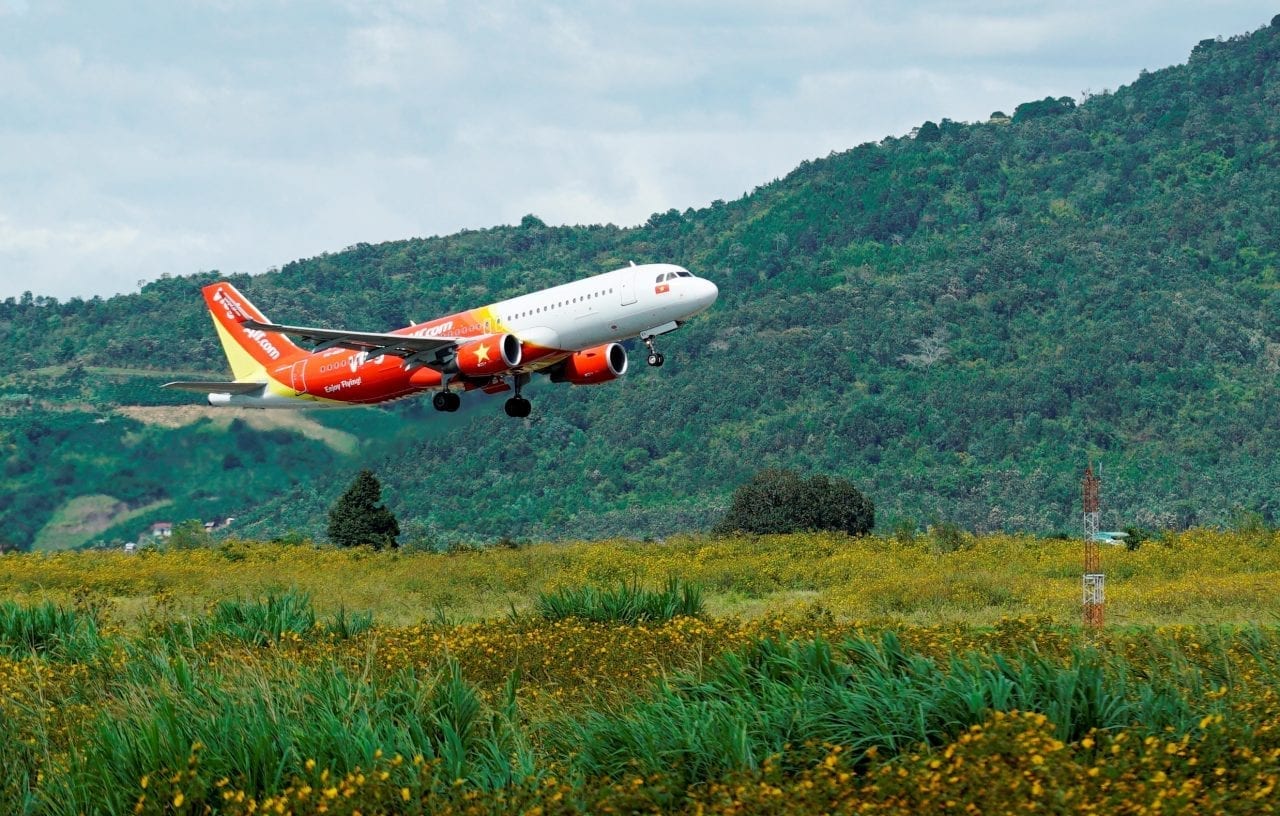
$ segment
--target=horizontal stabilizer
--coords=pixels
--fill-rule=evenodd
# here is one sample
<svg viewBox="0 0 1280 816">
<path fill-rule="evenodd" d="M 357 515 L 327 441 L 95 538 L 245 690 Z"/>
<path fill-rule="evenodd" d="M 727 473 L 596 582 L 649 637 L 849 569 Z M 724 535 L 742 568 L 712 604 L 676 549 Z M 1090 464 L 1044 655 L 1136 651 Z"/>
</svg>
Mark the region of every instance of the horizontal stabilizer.
<svg viewBox="0 0 1280 816">
<path fill-rule="evenodd" d="M 263 382 L 227 382 L 205 381 L 176 381 L 164 384 L 162 388 L 167 388 L 209 394 L 215 393 L 246 394 L 261 390 L 267 384 Z"/>
</svg>

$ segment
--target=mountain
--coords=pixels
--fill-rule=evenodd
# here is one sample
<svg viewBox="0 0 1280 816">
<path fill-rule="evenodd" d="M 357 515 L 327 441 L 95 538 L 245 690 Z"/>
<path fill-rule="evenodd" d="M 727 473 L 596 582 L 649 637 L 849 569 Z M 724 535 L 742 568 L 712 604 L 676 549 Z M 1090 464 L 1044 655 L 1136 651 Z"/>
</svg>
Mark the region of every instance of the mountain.
<svg viewBox="0 0 1280 816">
<path fill-rule="evenodd" d="M 0 541 L 47 548 L 125 534 L 152 520 L 234 515 L 240 528 L 260 536 L 320 532 L 328 505 L 362 466 L 373 466 L 411 539 L 657 535 L 711 525 L 734 487 L 763 466 L 783 466 L 850 477 L 878 504 L 880 524 L 944 519 L 979 529 L 1059 530 L 1075 527 L 1080 475 L 1088 460 L 1103 463 L 1104 526 L 1214 524 L 1245 511 L 1279 519 L 1280 368 L 1280 17 L 1251 34 L 1199 43 L 1186 64 L 1148 73 L 1111 94 L 1033 101 L 981 123 L 926 122 L 913 133 L 815 160 L 735 201 L 657 214 L 640 227 L 548 227 L 531 215 L 515 226 L 351 248 L 234 281 L 272 318 L 291 323 L 381 329 L 636 262 L 672 260 L 718 282 L 723 293 L 716 307 L 661 343 L 669 363 L 600 387 L 533 386 L 534 418 L 512 422 L 495 399 L 470 398 L 457 416 L 439 416 L 424 402 L 279 420 L 174 407 L 188 398 L 156 390 L 165 379 L 226 369 L 197 290 L 218 273 L 159 279 L 133 295 L 64 303 L 27 296 L 0 304 L 9 353 L 0 364 Z"/>
</svg>

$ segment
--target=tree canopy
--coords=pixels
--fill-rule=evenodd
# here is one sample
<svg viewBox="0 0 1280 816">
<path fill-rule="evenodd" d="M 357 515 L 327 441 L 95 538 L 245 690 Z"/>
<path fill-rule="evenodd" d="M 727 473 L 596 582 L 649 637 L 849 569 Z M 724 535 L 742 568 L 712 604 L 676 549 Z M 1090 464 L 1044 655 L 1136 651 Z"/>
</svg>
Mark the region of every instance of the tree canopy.
<svg viewBox="0 0 1280 816">
<path fill-rule="evenodd" d="M 855 535 L 870 533 L 875 523 L 874 503 L 865 497 L 847 480 L 818 475 L 806 479 L 795 471 L 784 469 L 766 469 L 758 473 L 749 481 L 735 490 L 727 512 L 716 528 L 721 533 L 743 532 L 761 534 L 776 534 L 806 531 L 837 531 Z"/>
<path fill-rule="evenodd" d="M 363 469 L 345 492 L 338 498 L 329 512 L 328 537 L 332 543 L 343 547 L 370 546 L 376 549 L 395 548 L 401 531 L 395 515 L 381 503 L 381 484 L 371 470 Z"/>
</svg>

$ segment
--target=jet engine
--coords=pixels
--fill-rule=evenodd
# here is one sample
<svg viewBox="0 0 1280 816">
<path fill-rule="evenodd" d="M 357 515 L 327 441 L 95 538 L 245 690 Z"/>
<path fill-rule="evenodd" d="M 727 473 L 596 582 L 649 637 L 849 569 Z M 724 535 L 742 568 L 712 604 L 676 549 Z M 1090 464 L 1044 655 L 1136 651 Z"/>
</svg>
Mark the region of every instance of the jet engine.
<svg viewBox="0 0 1280 816">
<path fill-rule="evenodd" d="M 501 374 L 520 365 L 522 358 L 521 342 L 511 333 L 485 336 L 459 345 L 450 367 L 463 375 L 471 377 L 480 377 Z"/>
<path fill-rule="evenodd" d="M 628 366 L 627 353 L 620 343 L 610 343 L 605 345 L 576 352 L 557 366 L 551 374 L 551 381 L 556 382 L 567 382 L 577 385 L 597 384 L 613 380 L 625 374 Z"/>
</svg>

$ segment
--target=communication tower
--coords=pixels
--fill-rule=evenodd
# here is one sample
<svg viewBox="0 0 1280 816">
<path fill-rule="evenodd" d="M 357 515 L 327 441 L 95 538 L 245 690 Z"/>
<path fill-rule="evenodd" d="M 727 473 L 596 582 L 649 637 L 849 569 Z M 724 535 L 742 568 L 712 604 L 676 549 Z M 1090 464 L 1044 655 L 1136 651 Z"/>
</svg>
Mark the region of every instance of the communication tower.
<svg viewBox="0 0 1280 816">
<path fill-rule="evenodd" d="M 1100 506 L 1100 480 L 1089 465 L 1086 470 L 1082 484 L 1084 537 L 1083 608 L 1084 624 L 1089 627 L 1100 628 L 1103 624 L 1103 614 L 1105 599 L 1105 578 L 1101 570 L 1099 546 Z"/>
</svg>

